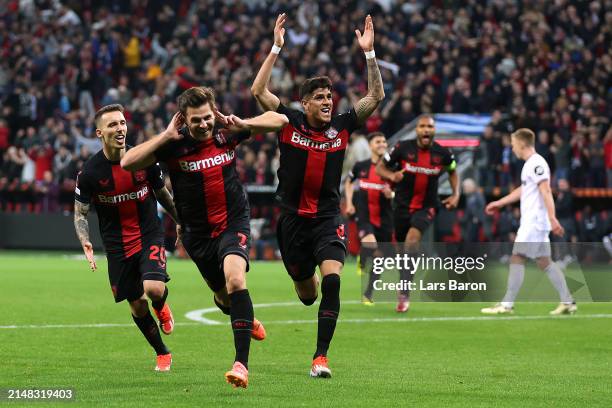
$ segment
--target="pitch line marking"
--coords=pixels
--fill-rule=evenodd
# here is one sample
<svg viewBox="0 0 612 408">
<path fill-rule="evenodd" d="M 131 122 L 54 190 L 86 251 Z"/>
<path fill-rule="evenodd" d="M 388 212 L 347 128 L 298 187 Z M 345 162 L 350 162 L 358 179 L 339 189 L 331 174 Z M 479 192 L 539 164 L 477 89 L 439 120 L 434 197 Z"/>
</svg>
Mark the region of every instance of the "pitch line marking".
<svg viewBox="0 0 612 408">
<path fill-rule="evenodd" d="M 339 318 L 340 323 L 356 323 L 419 322 L 441 322 L 464 321 L 498 321 L 521 320 L 545 320 L 568 319 L 612 319 L 612 314 L 577 314 L 572 316 L 531 315 L 523 316 L 454 316 L 393 318 Z M 90 324 L 50 324 L 34 325 L 30 324 L 22 325 L 0 325 L 0 330 L 21 329 L 55 329 L 88 328 L 110 328 L 133 327 L 133 323 L 92 323 Z M 228 323 L 207 318 L 203 316 L 212 313 L 221 313 L 217 307 L 211 307 L 188 312 L 185 316 L 192 322 L 176 322 L 175 326 L 225 325 Z M 255 304 L 253 308 L 262 308 L 292 306 L 302 306 L 300 302 L 280 302 L 274 303 Z M 313 324 L 319 321 L 315 319 L 309 320 L 282 320 L 266 321 L 265 324 Z M 360 301 L 346 301 L 342 304 L 360 304 Z M 376 302 L 380 303 L 394 303 L 392 302 Z"/>
</svg>

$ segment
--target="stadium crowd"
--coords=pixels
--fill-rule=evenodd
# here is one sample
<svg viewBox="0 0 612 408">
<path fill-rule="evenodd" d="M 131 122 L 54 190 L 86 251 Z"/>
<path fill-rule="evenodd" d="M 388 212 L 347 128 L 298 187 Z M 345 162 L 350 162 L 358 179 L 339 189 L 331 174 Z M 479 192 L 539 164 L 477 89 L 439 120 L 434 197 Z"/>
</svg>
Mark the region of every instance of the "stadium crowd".
<svg viewBox="0 0 612 408">
<path fill-rule="evenodd" d="M 422 113 L 492 113 L 492 121 L 485 131 L 474 164 L 479 170 L 476 181 L 483 187 L 516 187 L 521 166 L 511 155 L 508 123 L 537 131 L 537 150 L 551 165 L 561 193 L 565 185 L 612 188 L 612 0 L 579 1 L 417 1 L 369 0 L 329 2 L 278 0 L 219 1 L 215 0 L 109 0 L 105 1 L 9 0 L 0 5 L 0 211 L 71 211 L 76 174 L 90 155 L 101 148 L 94 131 L 93 118 L 96 108 L 109 103 L 123 103 L 129 123 L 128 143 L 135 145 L 162 131 L 176 110 L 176 95 L 194 85 L 209 85 L 217 91 L 220 111 L 249 118 L 259 112 L 250 90 L 254 75 L 272 46 L 272 28 L 278 13 L 289 14 L 285 48 L 272 73 L 271 88 L 286 105 L 297 99 L 298 84 L 311 75 L 327 75 L 333 80 L 335 111 L 346 111 L 366 89 L 365 60 L 356 43 L 354 31 L 368 12 L 373 16 L 376 27 L 376 47 L 387 97 L 382 106 L 353 137 L 354 150 L 348 154 L 346 169 L 362 157 L 364 134 L 380 129 L 389 137 Z M 237 168 L 245 184 L 274 185 L 278 156 L 274 134 L 263 134 L 238 148 Z M 265 205 L 254 205 L 254 218 L 273 219 L 274 210 Z M 503 230 L 488 238 L 505 239 Z M 262 229 L 272 236 L 272 225 Z"/>
</svg>

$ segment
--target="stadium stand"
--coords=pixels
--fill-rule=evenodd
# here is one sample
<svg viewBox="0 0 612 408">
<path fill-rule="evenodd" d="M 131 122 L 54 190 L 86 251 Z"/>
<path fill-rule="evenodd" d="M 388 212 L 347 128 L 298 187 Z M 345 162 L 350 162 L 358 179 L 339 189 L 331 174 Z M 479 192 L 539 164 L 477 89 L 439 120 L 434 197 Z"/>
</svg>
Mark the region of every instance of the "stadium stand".
<svg viewBox="0 0 612 408">
<path fill-rule="evenodd" d="M 599 240 L 610 231 L 610 215 L 596 203 L 598 197 L 612 198 L 612 27 L 612 4 L 611 0 L 535 2 L 493 0 L 488 2 L 396 1 L 391 0 L 322 2 L 248 0 L 227 2 L 214 0 L 109 0 L 105 1 L 9 0 L 0 5 L 0 212 L 48 212 L 71 211 L 75 176 L 91 153 L 100 149 L 93 130 L 94 109 L 108 103 L 121 103 L 127 108 L 129 144 L 136 144 L 163 130 L 176 110 L 176 95 L 194 85 L 212 86 L 218 93 L 221 111 L 248 117 L 259 111 L 249 91 L 253 77 L 272 45 L 271 30 L 277 15 L 285 11 L 289 16 L 285 50 L 274 70 L 271 87 L 285 104 L 297 100 L 297 88 L 304 78 L 317 74 L 332 77 L 336 111 L 346 110 L 366 88 L 365 61 L 354 40 L 353 28 L 358 26 L 366 13 L 372 14 L 377 28 L 376 50 L 380 63 L 387 97 L 382 106 L 354 136 L 346 167 L 358 157 L 364 134 L 378 129 L 391 136 L 421 113 L 489 114 L 492 122 L 484 129 L 474 161 L 476 183 L 490 196 L 516 185 L 521 164 L 510 154 L 509 131 L 521 127 L 533 128 L 538 136 L 537 150 L 553 165 L 555 181 L 568 180 L 580 209 L 573 221 L 584 238 Z M 274 134 L 263 134 L 238 149 L 237 167 L 244 184 L 274 186 L 278 157 Z M 273 242 L 275 213 L 269 188 L 260 198 L 253 198 L 253 217 L 263 220 L 260 237 Z M 515 214 L 511 211 L 492 220 L 484 220 L 478 239 L 507 239 Z M 463 209 L 456 214 L 452 231 L 438 231 L 439 237 L 457 237 L 457 227 L 465 215 Z M 606 221 L 593 232 L 588 221 L 594 216 Z"/>
</svg>

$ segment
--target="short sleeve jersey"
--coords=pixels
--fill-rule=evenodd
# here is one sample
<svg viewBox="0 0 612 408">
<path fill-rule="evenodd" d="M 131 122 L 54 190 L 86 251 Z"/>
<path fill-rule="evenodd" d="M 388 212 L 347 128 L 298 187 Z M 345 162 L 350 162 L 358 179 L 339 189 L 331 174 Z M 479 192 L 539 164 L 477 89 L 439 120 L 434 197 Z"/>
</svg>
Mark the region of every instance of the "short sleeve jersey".
<svg viewBox="0 0 612 408">
<path fill-rule="evenodd" d="M 454 155 L 447 149 L 436 142 L 432 144 L 430 148 L 424 149 L 419 147 L 416 140 L 398 142 L 391 151 L 385 154 L 384 159 L 385 165 L 394 171 L 405 170 L 404 177 L 395 187 L 396 194 L 395 198 L 396 208 L 396 215 L 407 214 L 426 208 L 435 208 L 439 206 L 438 191 L 438 184 L 439 176 L 445 171 L 454 172 L 455 164 Z"/>
<path fill-rule="evenodd" d="M 278 171 L 279 185 L 277 191 L 277 196 L 284 211 L 308 218 L 314 218 L 334 216 L 340 214 L 340 186 L 343 162 L 350 135 L 359 125 L 354 109 L 333 117 L 330 123 L 319 129 L 309 126 L 304 113 L 280 104 L 276 112 L 287 115 L 290 122 L 279 131 L 280 165 Z"/>
<path fill-rule="evenodd" d="M 529 226 L 542 231 L 550 231 L 551 226 L 542 195 L 539 190 L 539 184 L 543 181 L 550 180 L 550 169 L 545 159 L 540 155 L 535 153 L 525 162 L 521 172 L 521 196 L 520 200 L 521 220 L 521 226 Z"/>
<path fill-rule="evenodd" d="M 202 141 L 192 138 L 187 129 L 183 128 L 180 132 L 184 135 L 182 139 L 168 142 L 156 151 L 155 155 L 158 160 L 167 164 L 170 178 L 172 183 L 175 203 L 180 221 L 187 231 L 200 234 L 204 237 L 214 238 L 221 234 L 233 220 L 248 218 L 250 209 L 247 196 L 236 171 L 235 158 L 235 148 L 239 142 L 245 139 L 244 135 L 230 137 L 220 134 Z"/>
<path fill-rule="evenodd" d="M 141 251 L 148 237 L 162 233 L 160 220 L 157 215 L 157 206 L 154 191 L 164 187 L 164 179 L 160 167 L 156 164 L 150 166 L 145 169 L 133 172 L 122 169 L 118 161 L 109 161 L 101 150 L 87 161 L 78 176 L 75 191 L 75 199 L 81 203 L 88 204 L 92 202 L 97 212 L 102 239 L 107 253 L 112 254 L 121 254 L 127 258 Z"/>
</svg>

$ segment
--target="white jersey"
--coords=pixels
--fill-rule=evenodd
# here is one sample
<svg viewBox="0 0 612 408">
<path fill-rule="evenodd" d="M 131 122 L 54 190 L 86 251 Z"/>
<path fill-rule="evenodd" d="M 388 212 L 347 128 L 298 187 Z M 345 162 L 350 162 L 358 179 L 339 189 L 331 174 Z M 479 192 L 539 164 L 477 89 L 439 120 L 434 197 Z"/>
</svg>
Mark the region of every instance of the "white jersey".
<svg viewBox="0 0 612 408">
<path fill-rule="evenodd" d="M 521 193 L 520 202 L 521 220 L 520 225 L 528 228 L 532 228 L 543 231 L 551 231 L 551 226 L 545 206 L 543 197 L 539 189 L 539 183 L 545 180 L 550 180 L 550 170 L 546 161 L 541 155 L 534 153 L 525 163 L 521 172 Z"/>
</svg>

